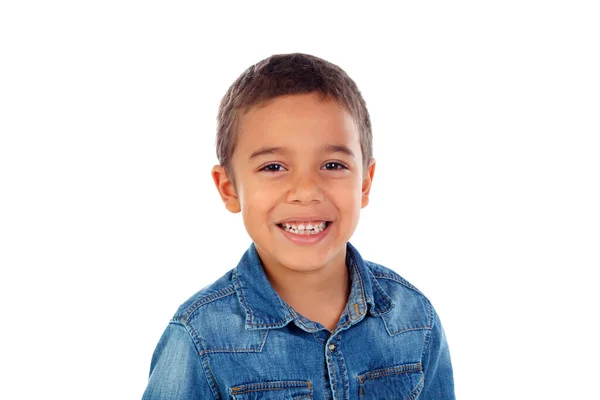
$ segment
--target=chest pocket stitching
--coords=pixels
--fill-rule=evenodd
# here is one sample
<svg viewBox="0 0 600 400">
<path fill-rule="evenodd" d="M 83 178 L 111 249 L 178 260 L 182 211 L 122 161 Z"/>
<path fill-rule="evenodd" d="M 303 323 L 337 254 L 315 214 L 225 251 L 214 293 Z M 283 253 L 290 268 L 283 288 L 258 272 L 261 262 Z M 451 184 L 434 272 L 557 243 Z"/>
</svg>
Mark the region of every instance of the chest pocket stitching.
<svg viewBox="0 0 600 400">
<path fill-rule="evenodd" d="M 360 382 L 359 397 L 363 397 L 363 384 L 369 380 L 374 380 L 388 376 L 398 375 L 415 372 L 422 372 L 422 363 L 415 363 L 413 364 L 408 364 L 399 366 L 380 369 L 364 373 L 357 376 L 357 380 Z M 408 400 L 415 400 L 421 391 L 423 386 L 422 385 L 424 378 L 422 378 L 409 396 Z"/>
<path fill-rule="evenodd" d="M 422 371 L 422 363 L 416 363 L 414 364 L 409 364 L 393 367 L 385 368 L 367 372 L 359 375 L 358 374 L 357 378 L 361 384 L 370 379 L 375 379 L 391 375 L 393 375 L 414 372 L 418 372 Z"/>
<path fill-rule="evenodd" d="M 232 396 L 235 396 L 255 392 L 274 391 L 292 389 L 309 389 L 309 396 L 303 395 L 299 397 L 295 397 L 294 400 L 312 400 L 313 396 L 313 389 L 310 381 L 278 381 L 274 382 L 253 383 L 230 388 Z"/>
</svg>

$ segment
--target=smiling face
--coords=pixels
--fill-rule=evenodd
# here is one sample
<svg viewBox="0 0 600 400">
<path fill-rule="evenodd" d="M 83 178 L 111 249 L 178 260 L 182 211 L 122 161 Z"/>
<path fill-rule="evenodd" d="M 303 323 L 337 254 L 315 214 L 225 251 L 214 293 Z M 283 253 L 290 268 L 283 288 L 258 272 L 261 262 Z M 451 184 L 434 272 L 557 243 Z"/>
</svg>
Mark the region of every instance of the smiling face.
<svg viewBox="0 0 600 400">
<path fill-rule="evenodd" d="M 322 99 L 319 94 L 312 93 L 274 98 L 261 106 L 253 107 L 240 118 L 238 128 L 239 136 L 232 158 L 231 168 L 235 179 L 235 187 L 221 166 L 213 167 L 213 178 L 227 208 L 232 212 L 241 211 L 246 229 L 254 243 L 268 273 L 316 271 L 320 269 L 345 265 L 346 245 L 357 225 L 361 208 L 366 207 L 375 167 L 374 160 L 364 169 L 358 132 L 351 114 L 333 99 Z"/>
</svg>

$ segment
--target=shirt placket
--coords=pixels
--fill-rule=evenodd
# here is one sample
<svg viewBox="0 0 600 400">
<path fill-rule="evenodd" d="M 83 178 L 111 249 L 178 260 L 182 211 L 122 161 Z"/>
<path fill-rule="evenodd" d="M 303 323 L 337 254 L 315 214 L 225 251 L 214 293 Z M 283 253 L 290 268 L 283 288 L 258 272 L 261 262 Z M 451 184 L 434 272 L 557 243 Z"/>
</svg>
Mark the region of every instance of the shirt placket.
<svg viewBox="0 0 600 400">
<path fill-rule="evenodd" d="M 343 335 L 347 334 L 347 329 L 351 327 L 351 322 L 346 313 L 342 317 L 338 325 L 332 334 L 325 343 L 325 356 L 328 373 L 329 383 L 332 394 L 334 400 L 349 400 L 349 378 L 343 352 L 343 347 L 342 343 Z"/>
<path fill-rule="evenodd" d="M 348 379 L 345 373 L 345 367 L 342 352 L 339 345 L 340 341 L 340 335 L 330 337 L 330 338 L 325 345 L 325 355 L 328 373 L 330 389 L 334 400 L 347 400 L 347 381 Z"/>
</svg>

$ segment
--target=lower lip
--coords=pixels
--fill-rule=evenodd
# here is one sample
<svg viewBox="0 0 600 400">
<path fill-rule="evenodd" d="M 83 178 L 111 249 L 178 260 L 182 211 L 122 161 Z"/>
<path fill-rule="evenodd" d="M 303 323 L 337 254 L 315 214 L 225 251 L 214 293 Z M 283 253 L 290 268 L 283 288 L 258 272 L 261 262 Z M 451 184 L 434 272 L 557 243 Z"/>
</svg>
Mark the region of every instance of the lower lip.
<svg viewBox="0 0 600 400">
<path fill-rule="evenodd" d="M 316 234 L 306 235 L 300 235 L 296 234 L 286 231 L 278 226 L 277 227 L 283 234 L 288 239 L 296 244 L 305 245 L 314 244 L 319 242 L 324 239 L 327 235 L 333 223 L 329 222 L 326 228 L 322 231 Z"/>
</svg>

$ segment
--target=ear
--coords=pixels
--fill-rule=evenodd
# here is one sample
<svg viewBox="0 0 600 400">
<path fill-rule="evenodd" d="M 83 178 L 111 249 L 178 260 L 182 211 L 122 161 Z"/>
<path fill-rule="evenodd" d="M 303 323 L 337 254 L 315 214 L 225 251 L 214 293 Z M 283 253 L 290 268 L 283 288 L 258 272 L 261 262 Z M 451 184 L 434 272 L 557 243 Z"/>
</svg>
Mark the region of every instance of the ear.
<svg viewBox="0 0 600 400">
<path fill-rule="evenodd" d="M 373 158 L 369 161 L 369 165 L 363 178 L 362 186 L 362 190 L 361 209 L 367 206 L 369 202 L 369 195 L 375 170 L 375 159 Z"/>
<path fill-rule="evenodd" d="M 228 175 L 224 167 L 220 165 L 215 165 L 212 169 L 211 173 L 213 180 L 225 206 L 231 213 L 238 213 L 241 211 L 239 199 L 236 192 L 235 185 Z"/>
</svg>

